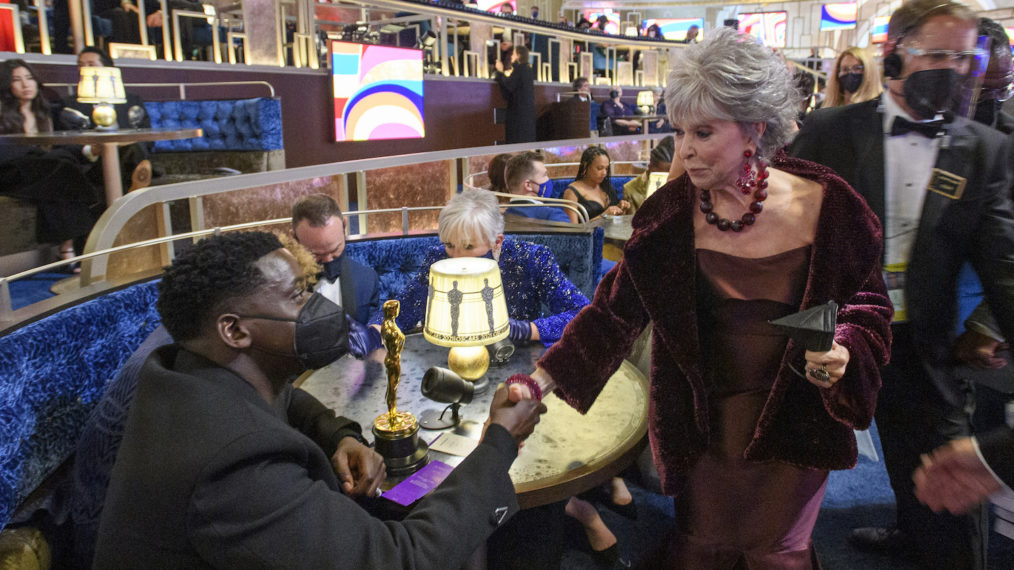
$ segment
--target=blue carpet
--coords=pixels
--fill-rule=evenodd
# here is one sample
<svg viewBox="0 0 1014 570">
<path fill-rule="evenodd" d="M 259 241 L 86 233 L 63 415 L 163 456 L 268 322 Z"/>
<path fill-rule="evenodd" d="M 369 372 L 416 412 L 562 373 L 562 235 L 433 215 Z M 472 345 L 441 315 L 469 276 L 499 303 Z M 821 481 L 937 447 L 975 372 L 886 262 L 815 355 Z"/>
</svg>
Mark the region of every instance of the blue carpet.
<svg viewBox="0 0 1014 570">
<path fill-rule="evenodd" d="M 860 457 L 857 467 L 853 470 L 832 472 L 813 535 L 813 539 L 824 570 L 917 570 L 919 566 L 897 558 L 860 551 L 848 544 L 847 535 L 852 528 L 864 526 L 892 526 L 894 522 L 894 499 L 883 462 Z M 637 506 L 638 516 L 633 521 L 600 506 L 599 511 L 603 520 L 617 537 L 621 556 L 635 567 L 662 568 L 653 558 L 665 544 L 674 526 L 674 509 L 672 499 L 648 490 L 638 482 L 636 475 L 626 479 Z M 568 519 L 561 524 L 569 530 L 560 534 L 564 544 L 558 547 L 546 545 L 547 549 L 559 548 L 563 550 L 558 562 L 549 564 L 525 562 L 521 563 L 491 563 L 491 569 L 508 568 L 580 570 L 597 567 L 579 526 Z M 1014 569 L 1014 542 L 993 532 L 990 537 L 989 570 Z M 523 549 L 530 554 L 534 546 L 559 541 L 546 540 L 547 534 L 539 533 L 540 540 L 533 537 L 523 544 L 532 545 Z M 878 456 L 883 458 L 875 426 L 871 431 Z"/>
<path fill-rule="evenodd" d="M 12 306 L 15 310 L 48 298 L 54 296 L 50 291 L 50 287 L 57 282 L 71 276 L 65 273 L 40 273 L 30 277 L 18 280 L 9 284 L 12 301 Z"/>
</svg>

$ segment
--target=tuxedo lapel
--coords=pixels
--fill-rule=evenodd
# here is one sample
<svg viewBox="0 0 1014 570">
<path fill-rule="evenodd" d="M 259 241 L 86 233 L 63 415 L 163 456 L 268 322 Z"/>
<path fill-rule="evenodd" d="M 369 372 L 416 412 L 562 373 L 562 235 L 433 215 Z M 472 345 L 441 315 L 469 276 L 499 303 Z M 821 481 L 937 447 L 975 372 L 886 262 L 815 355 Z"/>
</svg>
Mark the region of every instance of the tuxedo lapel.
<svg viewBox="0 0 1014 570">
<path fill-rule="evenodd" d="M 879 98 L 858 108 L 852 116 L 852 127 L 854 150 L 856 159 L 855 168 L 855 190 L 862 195 L 873 212 L 883 223 L 885 214 L 885 164 L 883 124 L 882 114 L 878 110 L 880 106 Z"/>
<path fill-rule="evenodd" d="M 934 168 L 957 176 L 967 180 L 971 180 L 973 173 L 969 170 L 976 164 L 972 157 L 974 138 L 970 136 L 966 125 L 959 123 L 948 127 L 940 147 Z M 913 246 L 913 254 L 923 251 L 922 242 L 927 239 L 928 233 L 935 228 L 946 209 L 956 202 L 961 197 L 950 197 L 927 189 L 921 214 L 916 240 Z M 935 184 L 931 178 L 930 185 Z"/>
<path fill-rule="evenodd" d="M 343 255 L 341 265 L 341 272 L 340 285 L 343 308 L 345 313 L 357 320 L 361 320 L 357 314 L 358 308 L 356 293 L 356 280 L 354 274 L 354 270 L 350 267 L 349 258 Z"/>
</svg>

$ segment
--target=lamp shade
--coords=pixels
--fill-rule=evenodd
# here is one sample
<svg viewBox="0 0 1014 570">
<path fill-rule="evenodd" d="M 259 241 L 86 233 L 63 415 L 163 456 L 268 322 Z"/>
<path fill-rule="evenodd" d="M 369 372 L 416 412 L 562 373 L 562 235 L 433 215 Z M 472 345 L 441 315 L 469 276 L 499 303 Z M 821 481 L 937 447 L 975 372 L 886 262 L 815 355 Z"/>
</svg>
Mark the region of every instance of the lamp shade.
<svg viewBox="0 0 1014 570">
<path fill-rule="evenodd" d="M 652 107 L 654 104 L 654 100 L 652 91 L 648 90 L 638 92 L 636 102 L 637 107 Z"/>
<path fill-rule="evenodd" d="M 126 98 L 119 68 L 111 67 L 81 67 L 80 72 L 80 80 L 78 85 L 77 100 L 82 103 L 104 104 L 126 103 Z"/>
<path fill-rule="evenodd" d="M 488 345 L 508 337 L 509 325 L 505 297 L 498 265 L 492 259 L 467 257 L 441 260 L 431 265 L 428 295 L 423 332 L 426 340 L 437 345 L 451 347 L 462 347 Z"/>
</svg>

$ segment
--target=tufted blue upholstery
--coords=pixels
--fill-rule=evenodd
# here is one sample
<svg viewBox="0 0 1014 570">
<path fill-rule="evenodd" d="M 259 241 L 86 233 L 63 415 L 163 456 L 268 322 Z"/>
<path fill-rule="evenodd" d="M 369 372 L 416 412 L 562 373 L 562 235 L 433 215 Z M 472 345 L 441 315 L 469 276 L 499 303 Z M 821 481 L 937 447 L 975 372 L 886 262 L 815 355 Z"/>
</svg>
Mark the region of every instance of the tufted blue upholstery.
<svg viewBox="0 0 1014 570">
<path fill-rule="evenodd" d="M 0 527 L 5 526 L 17 505 L 63 462 L 71 455 L 77 443 L 77 438 L 92 408 L 100 398 L 105 387 L 131 353 L 160 322 L 154 307 L 157 291 L 156 282 L 147 282 L 104 295 L 37 321 L 0 338 L 0 432 L 3 436 L 0 446 Z"/>
<path fill-rule="evenodd" d="M 573 179 L 553 179 L 553 189 L 551 197 L 556 198 L 562 198 L 564 192 L 569 185 L 573 183 Z M 633 178 L 633 176 L 614 176 L 609 178 L 610 182 L 617 194 L 618 198 L 623 199 L 623 186 Z"/>
<path fill-rule="evenodd" d="M 157 141 L 154 148 L 155 152 L 248 150 L 253 151 L 282 150 L 283 146 L 280 99 L 260 98 L 236 100 L 197 100 L 145 102 L 145 107 L 150 117 L 152 128 L 203 128 L 203 136 L 199 138 Z"/>
<path fill-rule="evenodd" d="M 0 338 L 0 466 L 0 529 L 7 524 L 17 506 L 73 453 L 86 421 L 108 385 L 128 357 L 161 322 L 154 305 L 157 298 L 157 281 L 149 281 L 116 291 L 59 312 Z M 426 250 L 439 242 L 432 236 L 349 242 L 349 255 L 376 268 L 380 279 L 380 297 L 386 299 L 399 293 L 408 279 L 418 270 Z M 601 261 L 603 230 L 597 227 L 593 233 L 518 235 L 522 239 L 550 247 L 563 271 L 589 298 L 593 294 Z"/>
</svg>

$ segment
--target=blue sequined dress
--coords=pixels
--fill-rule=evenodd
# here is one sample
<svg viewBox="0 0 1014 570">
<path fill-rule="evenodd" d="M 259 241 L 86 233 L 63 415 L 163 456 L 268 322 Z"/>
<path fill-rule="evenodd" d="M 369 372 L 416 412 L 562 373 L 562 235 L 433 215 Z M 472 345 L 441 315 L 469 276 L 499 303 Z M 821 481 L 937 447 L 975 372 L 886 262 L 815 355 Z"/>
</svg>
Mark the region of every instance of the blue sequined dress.
<svg viewBox="0 0 1014 570">
<path fill-rule="evenodd" d="M 547 247 L 504 237 L 498 263 L 506 296 L 508 313 L 511 318 L 533 322 L 538 330 L 541 342 L 547 346 L 559 339 L 566 325 L 589 301 L 573 283 L 561 271 L 551 251 Z M 403 330 L 409 330 L 421 322 L 425 309 L 428 286 L 429 269 L 432 264 L 448 257 L 444 245 L 438 245 L 429 250 L 420 271 L 416 274 L 398 297 L 401 305 L 397 324 Z M 376 313 L 370 323 L 379 323 L 382 319 L 382 313 Z"/>
</svg>

